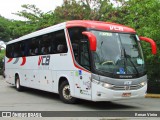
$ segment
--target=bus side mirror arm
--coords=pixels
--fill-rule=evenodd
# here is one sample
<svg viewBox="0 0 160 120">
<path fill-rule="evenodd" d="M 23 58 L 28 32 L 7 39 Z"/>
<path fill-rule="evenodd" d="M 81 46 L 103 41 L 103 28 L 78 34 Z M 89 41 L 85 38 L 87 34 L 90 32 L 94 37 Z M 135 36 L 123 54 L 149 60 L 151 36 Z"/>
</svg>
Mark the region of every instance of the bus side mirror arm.
<svg viewBox="0 0 160 120">
<path fill-rule="evenodd" d="M 141 40 L 147 42 L 149 42 L 151 46 L 152 50 L 152 54 L 154 54 L 154 56 L 157 52 L 157 50 L 156 43 L 154 42 L 155 41 L 149 38 L 145 37 L 143 37 L 142 36 L 138 38 Z"/>
<path fill-rule="evenodd" d="M 96 51 L 97 43 L 97 42 L 96 38 L 94 34 L 90 32 L 85 31 L 83 32 L 82 33 L 82 34 L 87 36 L 90 44 L 90 50 L 92 51 Z"/>
</svg>

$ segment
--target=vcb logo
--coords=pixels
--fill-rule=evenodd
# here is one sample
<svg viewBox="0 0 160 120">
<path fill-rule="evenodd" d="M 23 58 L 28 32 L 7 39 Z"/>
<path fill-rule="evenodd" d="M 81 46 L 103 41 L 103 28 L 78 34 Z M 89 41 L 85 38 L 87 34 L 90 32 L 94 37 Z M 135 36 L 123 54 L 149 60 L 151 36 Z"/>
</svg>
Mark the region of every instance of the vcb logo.
<svg viewBox="0 0 160 120">
<path fill-rule="evenodd" d="M 113 30 L 124 31 L 123 27 L 115 26 L 110 26 L 110 30 Z"/>
<path fill-rule="evenodd" d="M 39 65 L 49 65 L 50 61 L 50 56 L 49 55 L 47 56 L 39 56 L 38 66 Z"/>
<path fill-rule="evenodd" d="M 132 83 L 132 81 L 126 81 L 125 80 L 124 85 L 131 85 Z"/>
</svg>

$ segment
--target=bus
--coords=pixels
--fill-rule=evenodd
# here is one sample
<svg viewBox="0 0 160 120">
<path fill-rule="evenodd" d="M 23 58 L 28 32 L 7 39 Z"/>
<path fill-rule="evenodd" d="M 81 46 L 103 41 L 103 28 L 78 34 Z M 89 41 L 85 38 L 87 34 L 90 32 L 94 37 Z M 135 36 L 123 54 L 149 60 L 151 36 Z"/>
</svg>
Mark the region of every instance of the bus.
<svg viewBox="0 0 160 120">
<path fill-rule="evenodd" d="M 25 87 L 51 92 L 59 94 L 61 100 L 66 103 L 75 103 L 77 99 L 83 99 L 97 102 L 100 101 L 111 101 L 115 100 L 136 98 L 145 96 L 147 89 L 147 77 L 145 63 L 140 41 L 145 41 L 150 43 L 152 49 L 152 54 L 156 54 L 156 43 L 152 39 L 144 37 L 138 37 L 135 30 L 126 26 L 114 23 L 88 20 L 74 20 L 58 24 L 29 34 L 8 42 L 6 49 L 5 66 L 5 80 L 12 85 L 14 85 L 17 90 L 20 91 Z"/>
</svg>

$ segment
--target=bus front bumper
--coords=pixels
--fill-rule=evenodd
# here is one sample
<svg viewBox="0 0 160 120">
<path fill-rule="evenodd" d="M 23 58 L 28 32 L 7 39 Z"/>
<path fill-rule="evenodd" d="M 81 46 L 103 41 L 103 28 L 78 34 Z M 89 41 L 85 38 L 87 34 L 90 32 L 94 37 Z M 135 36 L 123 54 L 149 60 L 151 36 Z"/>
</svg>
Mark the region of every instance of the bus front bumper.
<svg viewBox="0 0 160 120">
<path fill-rule="evenodd" d="M 92 83 L 92 101 L 111 101 L 123 99 L 129 99 L 136 98 L 145 97 L 147 89 L 147 84 L 140 88 L 136 90 L 116 90 L 108 89 L 100 85 Z"/>
</svg>

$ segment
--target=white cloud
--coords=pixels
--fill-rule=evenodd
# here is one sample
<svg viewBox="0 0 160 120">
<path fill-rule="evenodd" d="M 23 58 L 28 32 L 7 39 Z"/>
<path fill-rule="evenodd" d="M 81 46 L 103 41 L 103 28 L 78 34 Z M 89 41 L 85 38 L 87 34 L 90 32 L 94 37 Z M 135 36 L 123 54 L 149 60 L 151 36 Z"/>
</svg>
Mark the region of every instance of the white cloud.
<svg viewBox="0 0 160 120">
<path fill-rule="evenodd" d="M 47 12 L 51 10 L 54 10 L 56 6 L 58 6 L 62 5 L 63 1 L 64 0 L 0 0 L 0 15 L 6 18 L 10 19 L 14 19 L 18 20 L 17 19 L 21 20 L 23 19 L 17 16 L 12 14 L 12 13 L 16 13 L 17 11 L 21 11 L 22 9 L 21 5 L 26 4 L 33 4 L 37 6 L 35 7 L 37 7 L 44 12 Z"/>
</svg>

